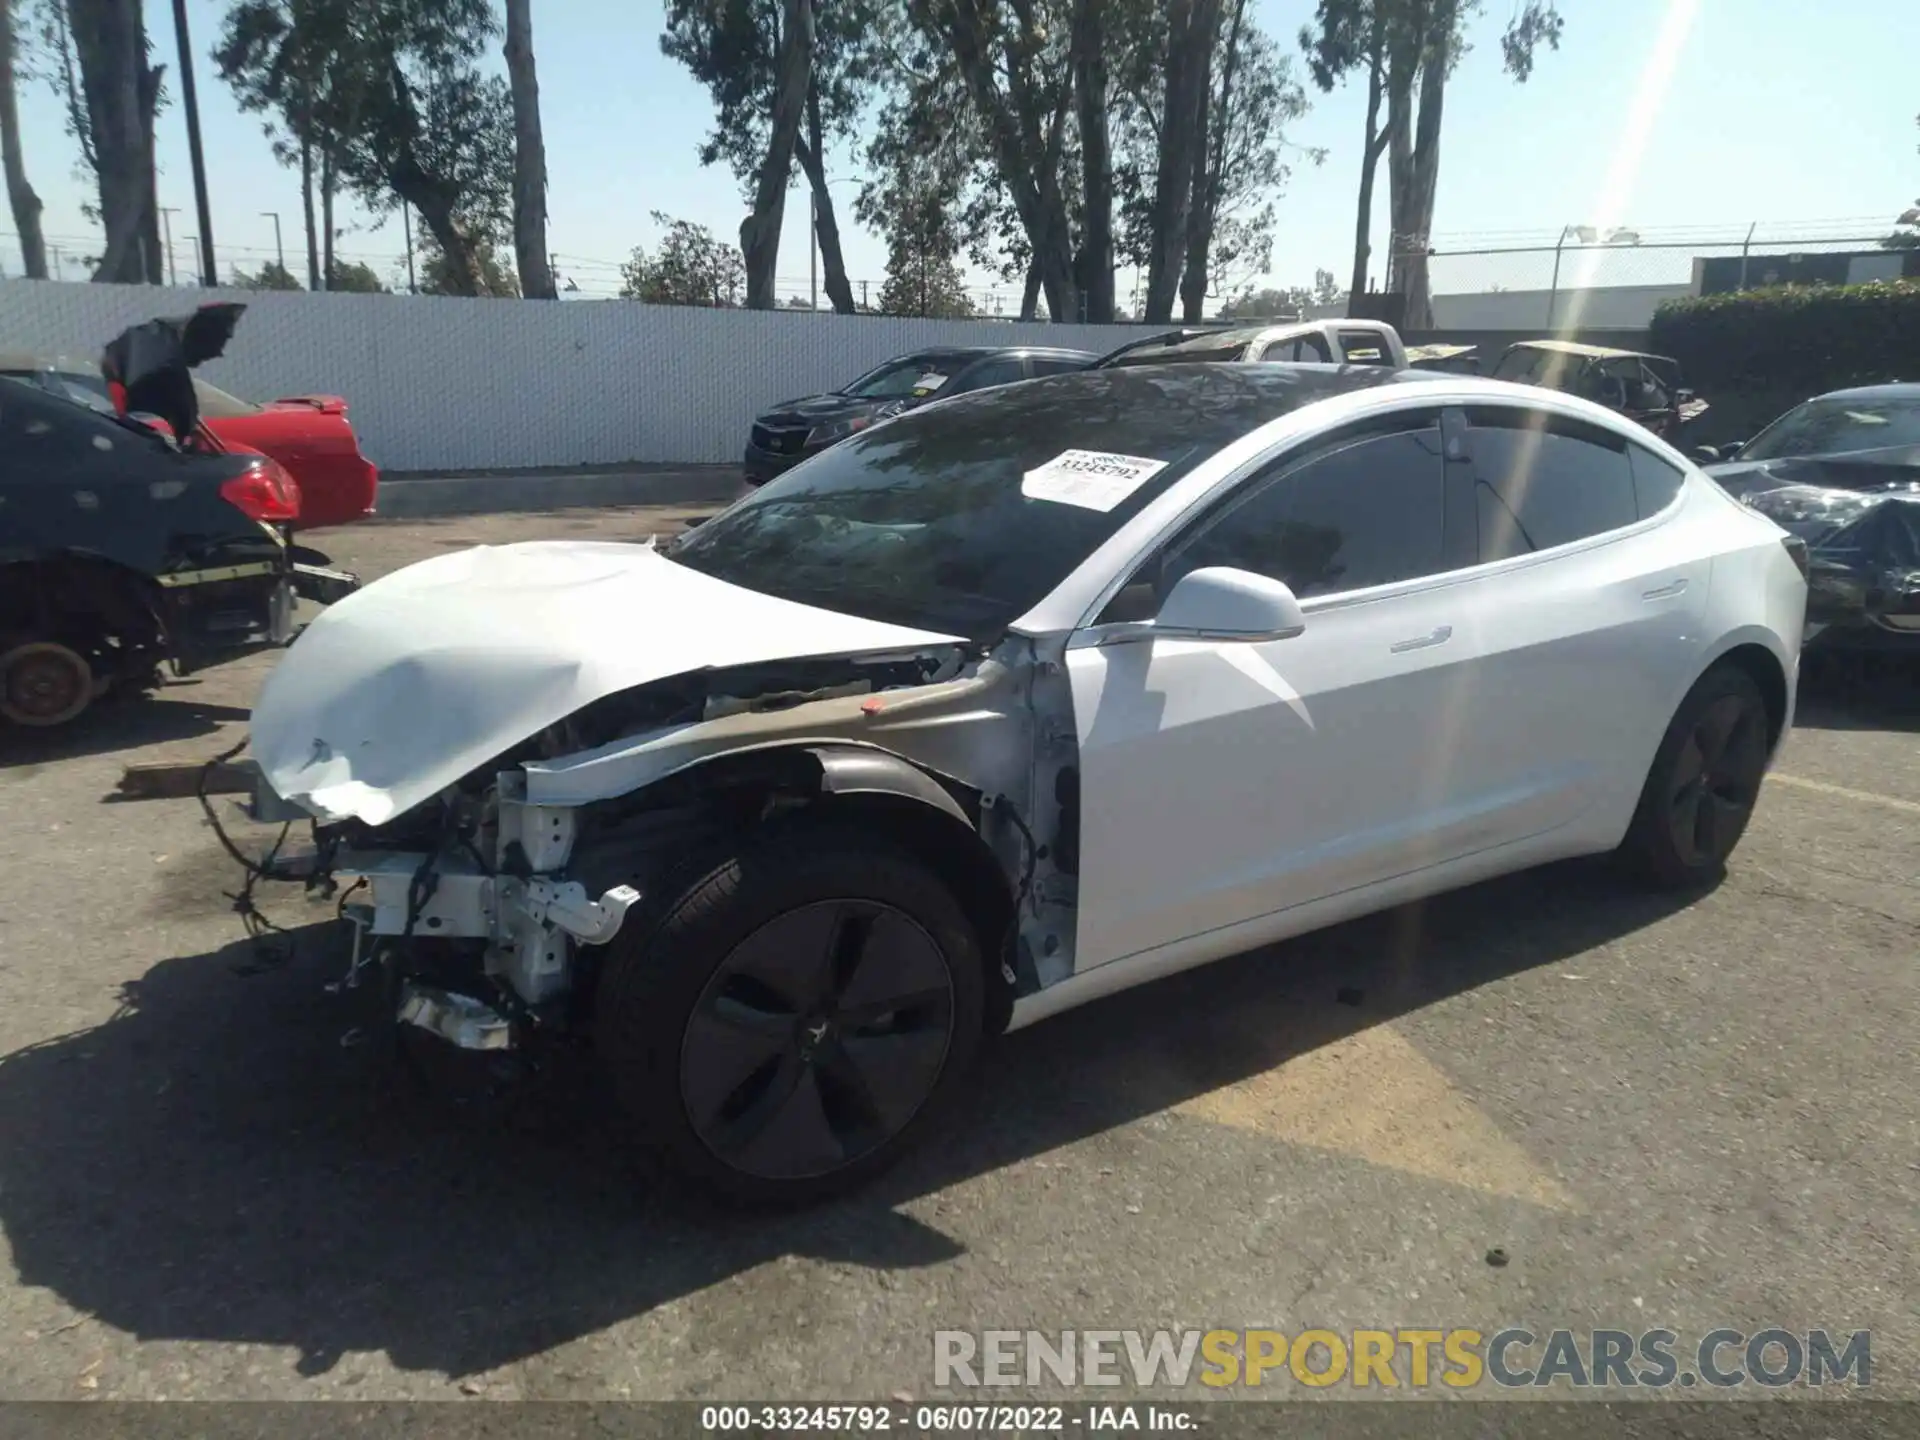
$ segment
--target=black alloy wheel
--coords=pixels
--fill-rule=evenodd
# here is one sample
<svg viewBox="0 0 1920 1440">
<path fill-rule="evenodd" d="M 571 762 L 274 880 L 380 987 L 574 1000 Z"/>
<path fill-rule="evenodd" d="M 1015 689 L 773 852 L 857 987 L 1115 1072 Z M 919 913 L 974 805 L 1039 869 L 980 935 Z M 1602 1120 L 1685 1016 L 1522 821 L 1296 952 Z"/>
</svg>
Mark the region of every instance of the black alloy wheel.
<svg viewBox="0 0 1920 1440">
<path fill-rule="evenodd" d="M 1772 722 L 1755 679 L 1737 665 L 1723 663 L 1708 671 L 1687 695 L 1667 730 L 1648 775 L 1620 857 L 1643 878 L 1663 888 L 1683 888 L 1716 881 L 1744 833 L 1757 802 L 1773 742 Z"/>
<path fill-rule="evenodd" d="M 812 1179 L 861 1159 L 901 1132 L 928 1099 L 951 1047 L 955 1015 L 953 985 L 938 946 L 923 927 L 892 905 L 866 900 L 826 900 L 791 910 L 764 924 L 731 952 L 715 972 L 686 1026 L 681 1055 L 681 1092 L 694 1131 L 720 1161 L 745 1174 L 769 1180 Z"/>
<path fill-rule="evenodd" d="M 958 1101 L 984 1037 L 989 948 L 942 874 L 880 829 L 800 816 L 740 841 L 734 854 L 688 867 L 690 883 L 660 884 L 657 905 L 630 919 L 608 950 L 594 998 L 593 1048 L 618 1105 L 675 1178 L 722 1198 L 757 1205 L 805 1204 L 853 1189 L 893 1163 Z"/>
<path fill-rule="evenodd" d="M 1722 863 L 1744 831 L 1756 803 L 1768 753 L 1767 717 L 1762 706 L 1736 694 L 1721 696 L 1704 709 L 1689 730 L 1669 780 L 1669 822 L 1674 850 L 1690 868 Z"/>
</svg>

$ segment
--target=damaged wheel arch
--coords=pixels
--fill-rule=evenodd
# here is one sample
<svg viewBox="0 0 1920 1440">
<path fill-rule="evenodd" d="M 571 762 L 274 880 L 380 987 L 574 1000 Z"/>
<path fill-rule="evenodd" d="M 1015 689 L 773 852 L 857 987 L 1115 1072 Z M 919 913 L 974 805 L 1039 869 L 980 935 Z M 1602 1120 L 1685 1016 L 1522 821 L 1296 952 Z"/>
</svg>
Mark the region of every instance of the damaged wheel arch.
<svg viewBox="0 0 1920 1440">
<path fill-rule="evenodd" d="M 775 745 L 699 759 L 654 783 L 692 786 L 715 802 L 725 793 L 753 795 L 763 825 L 785 809 L 816 819 L 832 819 L 886 839 L 945 879 L 977 934 L 986 960 L 986 1025 L 990 1033 L 1005 1028 L 1015 994 L 1007 952 L 1017 913 L 1016 887 L 1008 869 L 981 832 L 981 815 L 994 802 L 976 789 L 922 767 L 887 749 L 853 744 Z M 689 857 L 686 869 L 699 869 L 707 857 Z"/>
</svg>

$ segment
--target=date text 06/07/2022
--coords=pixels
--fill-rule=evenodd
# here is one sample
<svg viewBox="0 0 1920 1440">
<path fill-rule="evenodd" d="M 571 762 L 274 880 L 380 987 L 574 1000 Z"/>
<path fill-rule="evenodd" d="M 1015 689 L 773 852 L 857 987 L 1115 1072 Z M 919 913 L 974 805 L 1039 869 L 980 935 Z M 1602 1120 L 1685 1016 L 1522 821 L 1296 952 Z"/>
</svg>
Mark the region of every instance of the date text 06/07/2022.
<svg viewBox="0 0 1920 1440">
<path fill-rule="evenodd" d="M 1129 1431 L 1186 1432 L 1200 1423 L 1190 1407 L 1127 1403 L 1063 1405 L 1055 1404 L 970 1404 L 962 1402 L 896 1403 L 867 1405 L 713 1405 L 701 1407 L 701 1429 L 706 1432 L 799 1433 L 950 1433 L 971 1434 L 1073 1432 L 1096 1434 Z"/>
</svg>

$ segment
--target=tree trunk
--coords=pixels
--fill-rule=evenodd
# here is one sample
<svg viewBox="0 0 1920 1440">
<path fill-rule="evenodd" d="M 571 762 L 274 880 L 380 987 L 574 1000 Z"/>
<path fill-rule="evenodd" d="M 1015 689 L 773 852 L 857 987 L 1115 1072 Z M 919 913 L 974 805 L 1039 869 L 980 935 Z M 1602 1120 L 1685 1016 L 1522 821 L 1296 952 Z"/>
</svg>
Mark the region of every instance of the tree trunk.
<svg viewBox="0 0 1920 1440">
<path fill-rule="evenodd" d="M 336 267 L 334 248 L 336 234 L 334 220 L 334 198 L 337 186 L 333 150 L 330 143 L 322 146 L 321 183 L 321 289 L 332 290 Z"/>
<path fill-rule="evenodd" d="M 1042 270 L 1037 258 L 1030 261 L 1025 278 L 1021 307 L 1019 317 L 1021 321 L 1034 321 L 1037 317 L 1038 306 L 1042 285 Z"/>
<path fill-rule="evenodd" d="M 548 259 L 546 225 L 546 170 L 535 59 L 532 45 L 530 0 L 506 0 L 505 58 L 510 78 L 515 132 L 514 195 L 514 241 L 522 296 L 532 299 L 558 298 Z"/>
<path fill-rule="evenodd" d="M 447 281 L 452 294 L 475 298 L 486 293 L 477 247 L 453 212 L 452 206 L 438 188 L 406 178 L 395 178 L 395 193 L 419 213 L 422 224 L 441 250 L 446 262 Z"/>
<path fill-rule="evenodd" d="M 307 256 L 308 284 L 309 291 L 318 291 L 321 287 L 321 276 L 318 237 L 314 199 L 313 147 L 311 140 L 303 139 L 300 145 L 302 201 Z"/>
<path fill-rule="evenodd" d="M 107 242 L 93 278 L 96 282 L 160 284 L 163 273 L 155 190 L 153 124 L 163 68 L 147 64 L 141 0 L 66 0 L 66 11 L 79 64 L 96 162 L 101 218 Z"/>
<path fill-rule="evenodd" d="M 1365 139 L 1358 195 L 1353 266 L 1348 303 L 1350 316 L 1354 297 L 1368 293 L 1371 244 L 1372 204 L 1379 160 L 1388 138 L 1388 132 L 1379 127 L 1379 113 L 1383 96 L 1384 67 L 1386 63 L 1379 26 L 1376 21 L 1370 57 Z"/>
<path fill-rule="evenodd" d="M 1188 248 L 1192 201 L 1196 122 L 1203 125 L 1207 111 L 1205 81 L 1220 20 L 1221 0 L 1170 0 L 1165 98 L 1159 144 L 1147 280 L 1146 321 L 1159 324 L 1169 323 Z"/>
<path fill-rule="evenodd" d="M 1404 228 L 1406 251 L 1402 268 L 1402 288 L 1407 297 L 1404 325 L 1412 331 L 1433 329 L 1428 252 L 1436 197 L 1445 84 L 1448 58 L 1444 44 L 1429 52 L 1422 66 L 1421 90 L 1408 183 L 1408 212 Z"/>
<path fill-rule="evenodd" d="M 1199 91 L 1204 108 L 1195 130 L 1197 146 L 1190 227 L 1184 274 L 1180 289 L 1184 321 L 1189 324 L 1201 321 L 1210 278 L 1211 243 L 1217 226 L 1219 205 L 1223 191 L 1232 102 L 1247 0 L 1234 0 L 1222 61 L 1222 82 L 1217 110 L 1210 105 L 1211 59 Z"/>
<path fill-rule="evenodd" d="M 26 173 L 20 132 L 15 86 L 15 35 L 11 0 L 0 0 L 0 146 L 10 207 L 22 252 L 25 277 L 46 280 L 48 273 L 46 248 L 41 224 L 42 202 L 31 186 Z"/>
<path fill-rule="evenodd" d="M 1085 320 L 1106 325 L 1114 320 L 1115 295 L 1112 232 L 1113 185 L 1107 112 L 1108 86 L 1102 0 L 1077 0 L 1072 24 L 1073 82 L 1081 144 L 1083 209 L 1082 241 L 1078 268 L 1079 285 L 1085 294 Z"/>
<path fill-rule="evenodd" d="M 796 144 L 796 152 L 811 187 L 814 205 L 814 231 L 820 250 L 824 284 L 834 311 L 841 314 L 855 314 L 855 305 L 847 275 L 837 222 L 824 168 L 823 130 L 817 93 L 810 84 L 807 103 L 806 138 Z"/>
<path fill-rule="evenodd" d="M 811 83 L 814 24 L 811 0 L 784 0 L 784 20 L 768 150 L 757 176 L 752 211 L 741 224 L 740 237 L 746 271 L 748 309 L 773 309 L 776 304 L 776 271 L 785 203 L 795 148 Z"/>
<path fill-rule="evenodd" d="M 1019 61 L 1009 58 L 1005 65 L 1012 102 L 997 87 L 1003 61 L 979 5 L 937 6 L 925 0 L 910 0 L 909 9 L 922 29 L 947 39 L 975 106 L 986 125 L 994 159 L 1028 239 L 1052 318 L 1063 321 L 1073 315 L 1074 255 L 1064 200 L 1057 179 L 1066 112 L 1071 108 L 1071 87 L 1063 87 L 1060 107 L 1048 118 L 1038 113 L 1028 73 Z"/>
</svg>

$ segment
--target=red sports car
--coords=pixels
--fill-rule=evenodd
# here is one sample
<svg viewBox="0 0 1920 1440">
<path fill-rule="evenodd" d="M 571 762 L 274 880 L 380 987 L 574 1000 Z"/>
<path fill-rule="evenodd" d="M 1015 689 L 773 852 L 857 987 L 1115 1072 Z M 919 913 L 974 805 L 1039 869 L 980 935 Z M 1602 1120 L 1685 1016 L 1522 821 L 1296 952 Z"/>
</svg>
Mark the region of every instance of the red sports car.
<svg viewBox="0 0 1920 1440">
<path fill-rule="evenodd" d="M 203 447 L 226 453 L 264 453 L 280 463 L 297 481 L 301 498 L 299 514 L 292 528 L 309 529 L 348 524 L 374 513 L 379 471 L 360 451 L 357 438 L 347 418 L 347 401 L 337 396 L 299 396 L 258 404 L 235 397 L 196 376 L 192 381 L 198 400 Z M 115 409 L 108 385 L 96 363 L 66 359 L 0 354 L 0 374 L 38 383 L 41 387 L 110 413 Z"/>
</svg>

